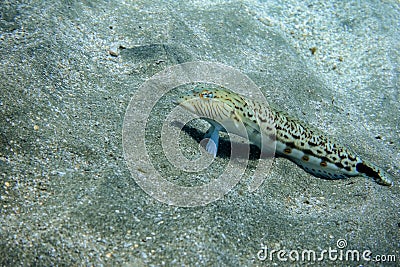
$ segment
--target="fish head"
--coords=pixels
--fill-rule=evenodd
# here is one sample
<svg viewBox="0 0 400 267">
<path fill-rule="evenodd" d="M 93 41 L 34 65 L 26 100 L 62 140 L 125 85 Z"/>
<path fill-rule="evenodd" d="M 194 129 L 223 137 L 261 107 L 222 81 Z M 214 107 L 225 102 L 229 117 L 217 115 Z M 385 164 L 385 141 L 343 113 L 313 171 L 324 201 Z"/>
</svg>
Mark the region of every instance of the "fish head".
<svg viewBox="0 0 400 267">
<path fill-rule="evenodd" d="M 209 87 L 205 87 L 201 86 L 179 95 L 175 100 L 174 103 L 179 105 L 191 112 L 201 117 L 217 121 L 223 121 L 230 120 L 233 116 L 240 121 L 240 110 L 245 103 L 245 100 L 241 96 L 226 89 L 222 89 Z"/>
</svg>

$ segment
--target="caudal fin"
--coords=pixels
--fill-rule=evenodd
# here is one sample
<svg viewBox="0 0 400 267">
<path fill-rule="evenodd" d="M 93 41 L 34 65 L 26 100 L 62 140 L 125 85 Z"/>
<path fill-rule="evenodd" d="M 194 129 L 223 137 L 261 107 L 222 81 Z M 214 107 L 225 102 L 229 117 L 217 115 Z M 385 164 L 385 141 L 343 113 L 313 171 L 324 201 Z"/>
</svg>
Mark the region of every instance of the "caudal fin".
<svg viewBox="0 0 400 267">
<path fill-rule="evenodd" d="M 393 182 L 389 174 L 379 167 L 367 161 L 363 161 L 357 164 L 356 166 L 356 170 L 360 173 L 365 176 L 373 179 L 379 184 L 387 186 L 393 186 Z"/>
</svg>

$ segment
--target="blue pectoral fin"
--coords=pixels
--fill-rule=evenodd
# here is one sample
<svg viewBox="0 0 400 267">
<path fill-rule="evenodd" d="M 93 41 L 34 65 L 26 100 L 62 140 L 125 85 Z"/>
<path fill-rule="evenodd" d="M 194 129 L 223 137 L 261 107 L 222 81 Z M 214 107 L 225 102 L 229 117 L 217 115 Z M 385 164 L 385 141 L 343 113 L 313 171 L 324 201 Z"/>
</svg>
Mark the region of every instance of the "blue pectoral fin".
<svg viewBox="0 0 400 267">
<path fill-rule="evenodd" d="M 215 142 L 211 139 L 209 139 L 207 144 L 206 147 L 206 151 L 214 156 L 215 159 L 217 153 L 218 147 L 217 143 L 216 145 Z"/>
<path fill-rule="evenodd" d="M 217 151 L 218 151 L 219 137 L 219 129 L 213 126 L 211 126 L 204 137 L 205 138 L 209 138 L 209 139 L 206 145 L 206 151 L 216 157 Z"/>
</svg>

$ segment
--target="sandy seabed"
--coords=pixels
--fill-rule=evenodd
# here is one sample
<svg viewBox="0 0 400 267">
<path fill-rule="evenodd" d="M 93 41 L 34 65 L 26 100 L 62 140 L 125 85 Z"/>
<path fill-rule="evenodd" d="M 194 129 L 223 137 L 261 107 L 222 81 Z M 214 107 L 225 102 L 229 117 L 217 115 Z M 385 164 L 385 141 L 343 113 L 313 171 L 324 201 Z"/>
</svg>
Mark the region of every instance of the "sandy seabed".
<svg viewBox="0 0 400 267">
<path fill-rule="evenodd" d="M 33 1 L 6 2 L 1 3 L 0 32 L 0 127 L 0 266 L 7 266 L 163 266 L 221 266 L 320 265 L 316 260 L 301 259 L 301 251 L 313 249 L 319 256 L 323 250 L 358 251 L 361 259 L 325 258 L 324 266 L 369 264 L 361 256 L 364 251 L 371 251 L 371 259 L 381 259 L 394 266 L 400 262 L 399 118 L 400 8 L 398 1 L 225 1 Z M 389 189 L 362 177 L 331 181 L 313 177 L 285 159 L 277 158 L 270 167 L 262 185 L 252 193 L 247 189 L 248 179 L 261 161 L 251 157 L 243 180 L 222 198 L 205 206 L 177 207 L 160 202 L 145 193 L 136 181 L 140 177 L 149 177 L 149 170 L 137 168 L 138 177 L 127 169 L 140 162 L 125 162 L 123 150 L 122 133 L 125 111 L 142 84 L 156 74 L 174 65 L 193 61 L 217 62 L 234 68 L 246 75 L 258 86 L 268 102 L 328 134 L 389 172 L 394 177 L 395 185 Z M 169 101 L 162 99 L 155 104 L 145 130 L 146 146 L 154 168 L 172 181 L 192 184 L 209 182 L 211 176 L 223 172 L 229 160 L 229 140 L 222 141 L 222 151 L 207 171 L 182 179 L 181 172 L 166 160 L 160 142 L 160 125 L 173 106 Z M 207 128 L 203 122 L 194 121 L 181 133 L 180 146 L 188 156 L 197 154 L 199 141 Z M 271 258 L 262 257 L 274 250 Z M 280 250 L 286 260 L 277 257 Z"/>
</svg>

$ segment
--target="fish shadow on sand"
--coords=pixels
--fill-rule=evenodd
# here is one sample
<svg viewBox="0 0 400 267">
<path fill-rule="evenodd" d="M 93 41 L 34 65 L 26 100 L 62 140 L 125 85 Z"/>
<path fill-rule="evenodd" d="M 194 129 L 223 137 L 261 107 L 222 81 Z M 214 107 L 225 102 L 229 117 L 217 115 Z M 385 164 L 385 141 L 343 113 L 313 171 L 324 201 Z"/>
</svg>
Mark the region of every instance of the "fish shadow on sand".
<svg viewBox="0 0 400 267">
<path fill-rule="evenodd" d="M 217 153 L 217 157 L 227 159 L 231 158 L 255 160 L 260 159 L 261 154 L 260 149 L 256 146 L 245 141 L 237 140 L 230 140 L 229 135 L 224 134 L 224 136 L 220 136 L 218 149 Z M 204 139 L 205 132 L 199 130 L 186 124 L 184 125 L 182 122 L 176 121 L 171 122 L 171 126 L 179 128 L 188 135 L 192 138 L 198 143 L 205 149 L 205 145 L 207 144 L 206 139 Z M 243 138 L 239 138 L 243 140 Z"/>
</svg>

